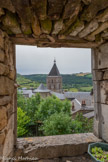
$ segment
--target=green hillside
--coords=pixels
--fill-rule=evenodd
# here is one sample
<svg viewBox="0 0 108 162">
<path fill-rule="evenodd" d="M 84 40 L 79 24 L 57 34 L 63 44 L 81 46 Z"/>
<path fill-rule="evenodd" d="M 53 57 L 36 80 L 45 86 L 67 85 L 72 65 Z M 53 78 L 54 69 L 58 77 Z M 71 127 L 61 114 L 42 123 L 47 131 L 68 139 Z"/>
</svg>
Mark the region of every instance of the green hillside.
<svg viewBox="0 0 108 162">
<path fill-rule="evenodd" d="M 64 74 L 62 75 L 63 81 L 63 89 L 70 91 L 91 91 L 92 87 L 92 74 L 88 73 L 87 75 L 87 73 L 83 73 L 83 75 L 79 73 L 80 74 Z M 27 88 L 31 87 L 36 88 L 38 87 L 40 83 L 42 83 L 46 84 L 46 79 L 47 75 L 45 74 L 40 74 L 24 75 L 22 76 L 18 74 L 17 76 L 17 80 L 20 85 L 21 83 L 21 87 L 27 87 Z"/>
<path fill-rule="evenodd" d="M 17 82 L 20 86 L 20 88 L 21 88 L 25 87 L 29 89 L 30 88 L 37 88 L 38 87 L 40 83 L 36 82 L 37 81 L 33 81 L 29 79 L 28 79 L 23 76 L 19 74 L 17 74 Z"/>
</svg>

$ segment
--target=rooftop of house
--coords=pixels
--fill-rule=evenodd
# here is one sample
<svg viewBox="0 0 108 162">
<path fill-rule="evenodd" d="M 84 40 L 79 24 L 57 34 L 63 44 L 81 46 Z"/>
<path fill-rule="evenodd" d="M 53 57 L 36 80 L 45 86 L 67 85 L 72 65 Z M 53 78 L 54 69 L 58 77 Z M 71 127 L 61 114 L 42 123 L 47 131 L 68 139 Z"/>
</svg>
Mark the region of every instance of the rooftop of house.
<svg viewBox="0 0 108 162">
<path fill-rule="evenodd" d="M 94 116 L 94 111 L 87 113 L 83 115 L 85 117 L 89 119 L 93 118 Z"/>
<path fill-rule="evenodd" d="M 42 93 L 46 93 L 51 91 L 45 87 L 44 84 L 41 83 L 37 89 L 33 90 L 33 93 L 37 92 Z"/>
<path fill-rule="evenodd" d="M 20 92 L 24 95 L 28 95 L 29 98 L 33 96 L 34 95 L 32 91 L 32 90 L 23 89 L 21 90 L 17 90 Z"/>
<path fill-rule="evenodd" d="M 65 97 L 68 98 L 77 98 L 75 97 L 84 98 L 89 98 L 90 96 L 90 92 L 64 92 Z"/>
<path fill-rule="evenodd" d="M 75 112 L 81 109 L 81 104 L 77 99 L 73 99 L 72 101 L 72 105 L 74 105 L 74 110 L 71 111 L 74 112 Z"/>
<path fill-rule="evenodd" d="M 49 92 L 53 95 L 54 95 L 60 99 L 61 100 L 62 100 L 66 99 L 65 95 L 62 93 L 58 93 L 53 91 Z"/>
</svg>

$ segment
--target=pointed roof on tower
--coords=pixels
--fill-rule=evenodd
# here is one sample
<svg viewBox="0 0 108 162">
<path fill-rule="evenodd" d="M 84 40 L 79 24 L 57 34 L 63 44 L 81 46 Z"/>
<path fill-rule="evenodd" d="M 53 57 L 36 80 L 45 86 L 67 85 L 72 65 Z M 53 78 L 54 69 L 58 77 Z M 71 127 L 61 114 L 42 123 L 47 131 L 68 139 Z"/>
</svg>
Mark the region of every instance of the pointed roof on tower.
<svg viewBox="0 0 108 162">
<path fill-rule="evenodd" d="M 54 64 L 48 76 L 60 76 L 60 74 L 56 64 L 56 60 L 54 58 Z"/>
</svg>

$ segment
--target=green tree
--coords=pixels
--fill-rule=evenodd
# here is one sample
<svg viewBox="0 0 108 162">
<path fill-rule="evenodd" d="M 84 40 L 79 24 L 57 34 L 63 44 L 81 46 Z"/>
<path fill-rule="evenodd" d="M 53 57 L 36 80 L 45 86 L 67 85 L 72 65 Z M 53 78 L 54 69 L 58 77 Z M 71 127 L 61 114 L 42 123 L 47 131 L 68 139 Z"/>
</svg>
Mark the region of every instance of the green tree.
<svg viewBox="0 0 108 162">
<path fill-rule="evenodd" d="M 23 110 L 19 107 L 18 106 L 17 113 L 17 131 L 18 137 L 20 137 L 24 136 L 28 133 L 29 129 L 28 131 L 28 125 L 30 121 L 30 119 Z"/>
<path fill-rule="evenodd" d="M 59 113 L 55 113 L 53 114 L 45 120 L 44 119 L 43 124 L 40 128 L 41 131 L 43 131 L 43 134 L 47 136 L 48 135 L 53 135 L 68 134 L 83 133 L 92 132 L 93 124 L 93 119 L 91 120 L 89 120 L 83 117 L 83 115 L 81 113 L 77 115 L 75 120 L 72 120 L 72 117 L 68 114 L 61 112 Z"/>
<path fill-rule="evenodd" d="M 31 120 L 31 124 L 35 124 L 36 120 L 35 114 L 38 110 L 38 106 L 39 106 L 42 100 L 42 99 L 39 93 L 38 92 L 35 96 L 31 96 L 33 97 L 27 99 L 27 107 L 26 111 L 28 116 L 29 116 Z"/>
<path fill-rule="evenodd" d="M 22 95 L 23 94 L 18 92 L 17 97 L 17 106 L 20 107 L 21 107 L 21 108 L 25 113 L 26 111 L 26 114 L 30 117 L 31 121 L 30 119 L 30 124 L 34 124 L 36 121 L 35 116 L 34 116 L 36 111 L 38 110 L 38 107 L 42 99 L 39 93 L 38 93 L 34 96 L 30 97 L 32 98 L 27 98 Z"/>
<path fill-rule="evenodd" d="M 35 115 L 36 119 L 39 120 L 43 121 L 45 120 L 53 114 L 62 112 L 70 114 L 70 110 L 71 106 L 70 102 L 66 100 L 64 101 L 62 101 L 55 96 L 50 96 L 52 97 L 48 97 L 42 100 L 37 111 Z"/>
<path fill-rule="evenodd" d="M 17 107 L 19 107 L 23 108 L 24 112 L 26 110 L 27 104 L 27 98 L 23 96 L 22 92 L 19 92 L 18 90 L 17 95 Z"/>
<path fill-rule="evenodd" d="M 55 135 L 68 134 L 72 133 L 72 128 L 71 130 L 72 125 L 72 121 L 71 117 L 67 114 L 65 114 L 62 112 L 58 113 L 56 113 L 51 115 L 50 117 L 43 121 L 43 124 L 40 129 L 41 130 L 43 131 L 43 134 L 47 136 L 48 135 Z"/>
<path fill-rule="evenodd" d="M 82 113 L 78 113 L 76 116 L 75 120 L 76 122 L 80 122 L 81 126 L 80 127 L 79 133 L 83 133 L 92 132 L 93 130 L 93 119 L 90 119 L 90 120 L 82 116 L 84 115 Z"/>
</svg>

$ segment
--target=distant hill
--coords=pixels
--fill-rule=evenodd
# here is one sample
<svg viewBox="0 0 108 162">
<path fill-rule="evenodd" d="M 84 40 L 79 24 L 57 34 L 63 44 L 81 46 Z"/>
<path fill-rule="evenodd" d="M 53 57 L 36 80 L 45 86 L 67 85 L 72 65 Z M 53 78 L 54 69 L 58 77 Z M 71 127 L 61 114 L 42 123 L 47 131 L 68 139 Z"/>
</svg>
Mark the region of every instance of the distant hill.
<svg viewBox="0 0 108 162">
<path fill-rule="evenodd" d="M 62 74 L 63 82 L 63 89 L 71 91 L 91 91 L 92 87 L 92 74 L 90 73 L 79 73 L 77 74 Z M 23 86 L 24 88 L 24 84 L 26 86 L 27 84 L 27 87 L 32 87 L 32 86 L 36 88 L 40 83 L 42 83 L 46 84 L 46 79 L 47 75 L 45 74 L 38 74 L 26 75 L 22 75 L 18 74 L 17 77 L 17 82 L 18 80 L 20 85 L 20 82 Z"/>
<path fill-rule="evenodd" d="M 37 88 L 38 87 L 40 83 L 39 83 L 35 81 L 33 81 L 24 77 L 23 75 L 19 74 L 17 74 L 17 82 L 20 86 L 20 88 L 21 88 L 25 87 L 29 89 L 30 88 Z"/>
</svg>

